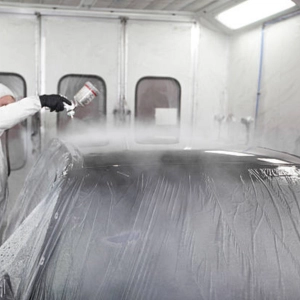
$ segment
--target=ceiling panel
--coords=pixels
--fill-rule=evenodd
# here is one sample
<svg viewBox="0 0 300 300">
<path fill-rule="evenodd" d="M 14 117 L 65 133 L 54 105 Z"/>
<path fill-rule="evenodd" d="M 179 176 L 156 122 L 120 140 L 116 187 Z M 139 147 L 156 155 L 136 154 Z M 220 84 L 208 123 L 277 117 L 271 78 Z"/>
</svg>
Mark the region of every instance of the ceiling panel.
<svg viewBox="0 0 300 300">
<path fill-rule="evenodd" d="M 182 8 L 183 10 L 191 12 L 198 12 L 200 10 L 210 6 L 211 5 L 220 1 L 214 0 L 203 0 L 201 1 L 194 1 L 186 6 Z"/>
<path fill-rule="evenodd" d="M 168 4 L 165 8 L 166 10 L 175 11 L 180 11 L 185 7 L 194 2 L 196 1 L 194 0 L 183 1 L 181 0 L 174 0 L 176 1 L 172 1 L 172 3 Z"/>
<path fill-rule="evenodd" d="M 110 4 L 114 1 L 110 0 L 97 0 L 99 1 L 94 1 L 93 6 L 93 7 L 98 8 L 109 8 Z"/>
<path fill-rule="evenodd" d="M 67 6 L 73 7 L 75 6 L 79 6 L 81 1 L 82 0 L 63 0 L 62 3 L 62 5 Z"/>
<path fill-rule="evenodd" d="M 14 3 L 18 3 L 21 1 L 17 0 L 12 0 L 9 2 Z M 5 1 L 0 0 L 0 4 L 4 2 Z M 36 3 L 39 1 L 34 1 Z M 6 1 L 6 3 L 7 3 L 7 2 Z"/>
<path fill-rule="evenodd" d="M 62 0 L 37 0 L 36 2 L 40 4 L 51 5 L 62 5 Z M 28 3 L 26 2 L 31 0 L 29 0 L 24 0 L 24 4 L 25 2 Z M 32 0 L 31 3 L 33 3 Z"/>
<path fill-rule="evenodd" d="M 59 8 L 60 7 L 74 9 L 87 9 L 91 10 L 108 9 L 123 9 L 138 10 L 159 11 L 182 12 L 187 12 L 203 14 L 203 13 L 210 14 L 217 10 L 222 9 L 226 6 L 238 3 L 245 0 L 0 0 L 0 7 L 4 5 L 26 7 L 26 5 L 32 7 L 43 7 L 43 5 L 48 8 L 51 7 Z M 292 0 L 299 5 L 300 5 L 300 0 Z"/>
<path fill-rule="evenodd" d="M 35 4 L 39 6 L 44 5 L 57 7 L 61 6 L 73 8 L 75 7 L 80 8 L 84 8 L 89 7 L 90 9 L 94 8 L 115 9 L 147 10 L 182 11 L 187 11 L 192 12 L 195 10 L 197 10 L 211 2 L 217 2 L 212 0 L 5 0 L 0 0 L 0 5 L 11 4 L 20 4 L 20 6 L 26 6 L 26 4 L 34 5 Z M 221 3 L 224 0 L 220 0 Z"/>
<path fill-rule="evenodd" d="M 153 0 L 146 0 L 142 1 L 138 0 L 134 0 L 128 7 L 128 9 L 132 9 L 132 10 L 136 9 L 140 10 L 145 9 L 145 7 L 149 5 Z"/>
<path fill-rule="evenodd" d="M 171 0 L 155 0 L 151 1 L 147 6 L 146 5 L 144 9 L 151 10 L 163 10 L 163 8 L 170 4 L 170 3 L 174 1 Z"/>
<path fill-rule="evenodd" d="M 41 4 L 41 1 L 39 0 L 24 0 L 23 3 L 30 4 Z M 19 1 L 13 1 L 16 2 L 21 2 Z"/>
<path fill-rule="evenodd" d="M 108 8 L 125 9 L 129 6 L 128 5 L 133 1 L 131 0 L 115 0 L 111 1 L 108 5 Z"/>
</svg>

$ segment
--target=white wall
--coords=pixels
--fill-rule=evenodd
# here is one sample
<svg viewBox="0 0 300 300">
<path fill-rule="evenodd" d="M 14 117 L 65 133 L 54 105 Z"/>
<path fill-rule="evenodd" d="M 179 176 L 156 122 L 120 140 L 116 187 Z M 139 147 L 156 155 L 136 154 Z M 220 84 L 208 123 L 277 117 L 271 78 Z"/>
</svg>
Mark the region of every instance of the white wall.
<svg viewBox="0 0 300 300">
<path fill-rule="evenodd" d="M 248 116 L 250 115 L 254 117 L 255 111 L 255 104 L 257 92 L 257 88 L 259 68 L 260 48 L 260 44 L 261 38 L 260 34 L 261 30 L 258 28 L 243 34 L 231 37 L 230 40 L 229 71 L 228 76 L 228 86 L 229 108 L 229 113 L 233 114 L 237 117 Z"/>
<path fill-rule="evenodd" d="M 228 113 L 234 115 L 235 121 L 230 126 L 230 133 L 231 141 L 236 144 L 246 144 L 246 126 L 240 123 L 241 118 L 251 116 L 254 120 L 255 114 L 259 69 L 260 55 L 261 33 L 261 27 L 230 37 L 230 52 L 228 64 L 228 75 L 227 79 L 228 89 Z M 254 122 L 251 126 L 251 134 L 253 134 Z"/>
<path fill-rule="evenodd" d="M 108 121 L 111 121 L 111 113 L 118 100 L 118 87 L 120 28 L 120 21 L 92 18 L 69 17 L 65 18 L 61 17 L 42 17 L 42 45 L 43 43 L 42 66 L 43 75 L 42 82 L 42 93 L 57 93 L 57 85 L 62 76 L 69 74 L 77 74 L 96 75 L 102 77 L 106 84 L 107 94 L 107 105 Z M 44 137 L 44 144 L 48 140 L 56 136 L 56 114 L 45 111 L 43 113 L 43 124 L 45 128 Z"/>
<path fill-rule="evenodd" d="M 120 66 L 122 60 L 120 54 L 122 47 L 122 27 L 119 19 L 109 20 L 98 18 L 92 19 L 73 17 L 66 18 L 56 17 L 42 17 L 42 31 L 43 51 L 42 60 L 43 79 L 42 92 L 49 93 L 56 92 L 58 80 L 64 75 L 71 73 L 82 74 L 92 74 L 100 76 L 104 79 L 107 85 L 107 106 L 108 122 L 112 123 L 112 112 L 119 100 L 121 71 Z M 191 45 L 191 33 L 192 23 L 161 22 L 128 20 L 126 28 L 126 38 L 125 77 L 126 83 L 125 96 L 134 117 L 135 99 L 135 88 L 138 80 L 145 76 L 152 76 L 173 77 L 179 81 L 182 89 L 182 101 L 181 122 L 182 128 L 190 121 L 192 103 L 191 90 L 193 81 L 191 68 L 193 68 Z M 56 116 L 46 111 L 43 116 L 45 130 L 44 137 L 45 142 L 56 135 Z M 135 143 L 132 138 L 131 143 Z"/>
<path fill-rule="evenodd" d="M 197 68 L 196 97 L 196 104 L 195 108 L 196 114 L 193 136 L 194 140 L 201 143 L 214 142 L 218 141 L 218 130 L 216 122 L 214 120 L 214 116 L 218 114 L 227 115 L 228 108 L 227 85 L 228 66 L 229 44 L 229 38 L 225 35 L 206 28 L 207 27 L 201 26 L 200 28 L 199 51 L 199 55 Z"/>
<path fill-rule="evenodd" d="M 18 16 L 6 14 L 0 14 L 0 72 L 12 72 L 20 74 L 26 81 L 28 94 L 36 94 L 36 37 L 37 21 L 35 16 Z"/>
<path fill-rule="evenodd" d="M 300 17 L 296 16 L 287 20 L 279 22 L 275 24 L 268 24 L 265 29 L 264 38 L 264 46 L 261 85 L 261 95 L 258 109 L 257 130 L 256 138 L 253 142 L 261 146 L 268 147 L 279 150 L 293 153 L 300 154 L 299 146 L 295 144 L 300 135 L 298 104 L 300 95 L 300 86 L 298 82 L 300 74 L 300 61 L 299 57 L 300 49 Z M 255 29 L 231 37 L 230 50 L 228 85 L 229 107 L 231 112 L 235 114 L 239 118 L 243 116 L 255 116 L 255 112 L 259 71 L 261 36 L 262 27 L 259 27 Z M 240 131 L 240 135 L 244 132 Z"/>
<path fill-rule="evenodd" d="M 181 98 L 180 143 L 182 147 L 187 141 L 187 127 L 191 125 L 192 94 L 191 91 L 193 80 L 192 74 L 193 60 L 191 45 L 191 37 L 192 23 L 187 23 L 136 21 L 133 20 L 128 22 L 127 40 L 128 44 L 128 61 L 127 71 L 128 75 L 127 88 L 127 99 L 132 110 L 135 106 L 135 90 L 137 82 L 143 77 L 148 76 L 175 78 L 179 82 L 181 89 Z"/>
<path fill-rule="evenodd" d="M 139 79 L 145 76 L 151 76 L 172 77 L 178 80 L 181 86 L 181 118 L 180 147 L 190 144 L 192 134 L 194 139 L 207 140 L 216 139 L 214 115 L 227 112 L 227 100 L 226 81 L 228 62 L 228 37 L 201 26 L 199 36 L 195 36 L 195 28 L 193 23 L 160 22 L 148 21 L 128 20 L 126 30 L 126 85 L 125 94 L 128 104 L 134 115 L 135 88 Z M 44 70 L 45 92 L 49 93 L 54 91 L 60 77 L 68 73 L 83 73 L 100 75 L 107 82 L 108 100 L 108 117 L 118 101 L 118 82 L 120 58 L 118 55 L 120 50 L 121 27 L 119 20 L 91 20 L 71 18 L 63 19 L 56 17 L 45 17 L 43 21 Z M 55 117 L 46 112 L 44 125 L 47 129 L 46 139 L 55 136 Z M 193 55 L 197 48 L 199 57 Z M 194 38 L 199 39 L 198 49 L 197 43 Z M 131 139 L 130 143 L 134 143 L 134 139 Z M 193 91 L 195 83 L 197 88 Z M 195 125 L 195 131 L 191 127 Z"/>
<path fill-rule="evenodd" d="M 227 116 L 231 113 L 236 117 L 237 125 L 232 132 L 238 133 L 230 136 L 224 124 L 222 128 L 221 139 L 228 141 L 231 137 L 234 142 L 243 143 L 245 139 L 245 129 L 240 122 L 240 117 L 255 116 L 260 53 L 261 27 L 229 37 L 200 25 L 199 44 L 194 40 L 195 34 L 192 23 L 140 21 L 129 20 L 127 27 L 127 78 L 126 95 L 132 110 L 134 109 L 134 94 L 136 81 L 142 76 L 168 76 L 176 78 L 182 86 L 182 123 L 184 130 L 181 135 L 191 134 L 202 141 L 217 140 L 218 127 L 213 119 L 216 114 Z M 97 18 L 90 19 L 75 17 L 42 17 L 43 52 L 42 57 L 42 92 L 53 93 L 57 91 L 57 82 L 66 73 L 83 73 L 99 75 L 105 79 L 107 86 L 107 100 L 108 122 L 112 118 L 111 113 L 117 102 L 119 97 L 121 24 L 119 19 L 109 20 Z M 260 145 L 299 154 L 297 140 L 300 135 L 298 123 L 298 100 L 300 92 L 298 81 L 300 70 L 300 61 L 298 57 L 300 52 L 300 16 L 296 17 L 267 26 L 265 30 L 265 43 L 261 85 L 261 94 L 257 124 L 260 135 L 257 141 Z M 28 16 L 1 14 L 0 23 L 0 36 L 1 40 L 0 55 L 0 72 L 17 72 L 25 78 L 29 94 L 35 94 L 37 85 L 38 49 L 38 22 L 36 16 Z M 55 135 L 56 118 L 46 112 L 43 116 L 46 129 L 50 137 Z M 193 52 L 198 44 L 199 56 L 195 59 Z"/>
<path fill-rule="evenodd" d="M 19 16 L 7 14 L 0 14 L 0 72 L 16 73 L 20 75 L 25 79 L 27 87 L 27 94 L 36 94 L 37 84 L 36 53 L 36 46 L 37 20 L 35 16 Z M 10 200 L 8 203 L 8 209 L 12 206 L 23 184 L 24 179 L 31 165 L 32 146 L 29 142 L 28 145 L 27 162 L 23 170 L 13 171 L 9 178 L 9 192 Z M 30 140 L 30 134 L 28 134 L 28 143 Z M 30 130 L 30 122 L 28 122 L 28 127 Z"/>
<path fill-rule="evenodd" d="M 288 20 L 272 25 L 267 26 L 265 33 L 265 45 L 262 84 L 262 95 L 259 113 L 259 129 L 262 136 L 261 143 L 265 146 L 293 153 L 300 155 L 300 141 L 296 144 L 296 140 L 300 138 L 299 108 L 300 90 L 299 80 L 300 76 L 300 15 Z"/>
<path fill-rule="evenodd" d="M 227 97 L 226 80 L 228 69 L 228 36 L 211 30 L 202 25 L 198 26 L 191 22 L 157 21 L 146 21 L 129 19 L 127 23 L 126 40 L 127 53 L 126 60 L 126 98 L 130 108 L 134 113 L 135 87 L 138 80 L 145 76 L 153 76 L 172 77 L 178 80 L 181 86 L 181 140 L 179 147 L 190 145 L 191 137 L 206 140 L 216 139 L 214 116 L 219 113 L 227 114 Z M 108 122 L 112 124 L 112 112 L 118 102 L 120 93 L 120 53 L 122 29 L 120 19 L 114 19 L 50 16 L 41 16 L 42 32 L 41 62 L 38 57 L 38 21 L 36 16 L 1 15 L 0 22 L 0 32 L 3 42 L 0 49 L 1 58 L 0 63 L 0 71 L 15 72 L 23 75 L 29 87 L 28 94 L 35 94 L 37 83 L 36 77 L 39 65 L 41 65 L 41 93 L 56 93 L 59 79 L 69 73 L 98 75 L 105 80 L 107 87 L 107 106 Z M 42 117 L 44 144 L 51 138 L 56 135 L 56 115 L 43 110 Z"/>
</svg>

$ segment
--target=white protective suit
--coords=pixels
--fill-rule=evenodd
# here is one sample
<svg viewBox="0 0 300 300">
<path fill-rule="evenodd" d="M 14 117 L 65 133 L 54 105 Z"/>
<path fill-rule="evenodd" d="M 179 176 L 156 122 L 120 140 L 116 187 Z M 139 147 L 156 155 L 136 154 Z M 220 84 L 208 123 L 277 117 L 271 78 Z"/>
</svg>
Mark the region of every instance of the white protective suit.
<svg viewBox="0 0 300 300">
<path fill-rule="evenodd" d="M 14 103 L 0 107 L 0 137 L 3 135 L 4 131 L 8 129 L 21 122 L 41 109 L 41 104 L 40 100 L 38 96 L 32 96 L 23 99 Z M 6 157 L 4 155 L 1 143 L 0 139 L 0 221 L 6 205 L 7 187 L 7 174 L 8 174 Z M 8 95 L 14 96 L 11 90 L 7 88 L 7 87 L 0 83 L 0 97 Z"/>
</svg>

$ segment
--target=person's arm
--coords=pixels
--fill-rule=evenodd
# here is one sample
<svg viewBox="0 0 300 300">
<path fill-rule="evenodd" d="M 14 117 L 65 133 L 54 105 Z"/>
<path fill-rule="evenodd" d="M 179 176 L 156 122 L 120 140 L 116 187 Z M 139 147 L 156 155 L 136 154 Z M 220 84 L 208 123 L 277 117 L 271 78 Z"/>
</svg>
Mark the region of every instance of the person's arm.
<svg viewBox="0 0 300 300">
<path fill-rule="evenodd" d="M 26 119 L 37 112 L 41 109 L 41 102 L 39 98 L 39 96 L 32 96 L 23 99 L 19 101 L 6 105 L 0 107 L 0 131 L 3 131 L 10 128 Z"/>
<path fill-rule="evenodd" d="M 64 103 L 71 105 L 70 101 L 62 96 L 53 94 L 54 95 L 48 95 L 32 96 L 28 97 L 16 102 L 6 105 L 0 107 L 0 132 L 10 128 L 29 117 L 37 112 L 43 107 L 48 107 L 52 113 L 54 111 L 59 112 L 64 110 Z"/>
</svg>

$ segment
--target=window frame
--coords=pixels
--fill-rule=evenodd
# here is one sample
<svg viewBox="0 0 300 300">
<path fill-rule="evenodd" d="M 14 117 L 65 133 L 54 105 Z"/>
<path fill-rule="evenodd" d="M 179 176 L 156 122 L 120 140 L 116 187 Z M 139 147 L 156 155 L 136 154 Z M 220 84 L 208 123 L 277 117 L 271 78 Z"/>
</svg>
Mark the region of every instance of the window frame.
<svg viewBox="0 0 300 300">
<path fill-rule="evenodd" d="M 90 78 L 96 79 L 102 82 L 103 84 L 104 94 L 103 113 L 104 116 L 107 117 L 107 88 L 105 80 L 101 77 L 97 75 L 93 74 L 84 74 L 70 73 L 62 76 L 59 80 L 57 86 L 57 92 L 60 93 L 61 87 L 61 85 L 64 79 L 69 78 L 83 78 L 87 77 L 87 81 L 89 77 Z M 61 130 L 59 128 L 59 120 L 60 116 L 58 113 L 57 117 L 56 126 L 57 130 Z"/>
<path fill-rule="evenodd" d="M 145 76 L 141 78 L 140 78 L 137 83 L 135 89 L 135 120 L 137 117 L 137 97 L 138 87 L 141 82 L 142 81 L 146 79 L 155 80 L 159 79 L 166 80 L 170 80 L 175 81 L 179 88 L 179 92 L 178 97 L 179 95 L 178 104 L 179 102 L 178 109 L 177 120 L 179 125 L 181 118 L 181 96 L 182 94 L 180 82 L 175 78 L 171 77 L 163 76 Z"/>
<path fill-rule="evenodd" d="M 164 76 L 156 76 L 150 75 L 152 76 L 145 76 L 140 78 L 137 82 L 135 87 L 135 91 L 134 110 L 135 108 L 134 115 L 134 119 L 135 123 L 137 122 L 138 114 L 138 89 L 141 82 L 145 80 L 169 80 L 175 82 L 178 88 L 178 96 L 177 119 L 177 123 L 176 127 L 178 127 L 178 136 L 176 137 L 176 141 L 172 142 L 172 144 L 174 144 L 179 143 L 180 135 L 181 114 L 181 102 L 182 90 L 180 82 L 176 78 L 172 77 Z M 135 141 L 139 144 L 154 144 L 152 143 L 159 144 L 169 144 L 168 142 L 164 143 L 155 142 L 153 138 L 152 142 L 146 143 L 148 142 L 142 142 L 138 140 L 137 136 L 135 136 Z"/>
</svg>

